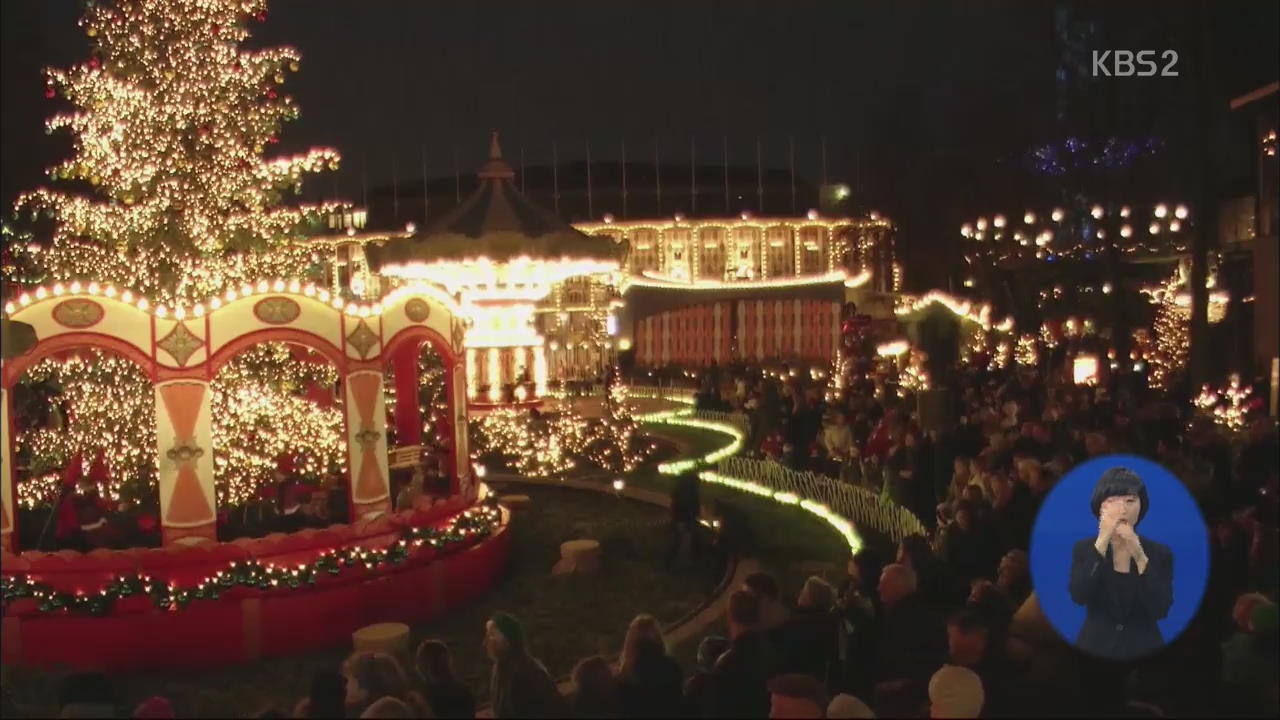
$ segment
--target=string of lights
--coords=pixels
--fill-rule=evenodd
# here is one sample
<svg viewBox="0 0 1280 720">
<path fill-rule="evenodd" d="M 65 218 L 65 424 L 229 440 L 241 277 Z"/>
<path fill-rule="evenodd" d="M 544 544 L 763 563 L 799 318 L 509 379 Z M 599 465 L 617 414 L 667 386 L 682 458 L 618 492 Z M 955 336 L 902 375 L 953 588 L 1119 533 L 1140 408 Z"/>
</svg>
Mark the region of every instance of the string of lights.
<svg viewBox="0 0 1280 720">
<path fill-rule="evenodd" d="M 232 562 L 227 567 L 191 586 L 185 587 L 137 574 L 116 577 L 98 590 L 70 592 L 60 591 L 27 575 L 0 577 L 0 593 L 6 610 L 19 599 L 34 599 L 41 613 L 62 613 L 101 616 L 109 614 L 119 600 L 137 595 L 149 596 L 155 608 L 170 611 L 185 609 L 194 601 L 215 601 L 235 588 L 265 591 L 287 588 L 295 590 L 313 587 L 323 576 L 340 576 L 344 569 L 358 567 L 369 574 L 400 563 L 419 553 L 429 551 L 438 557 L 453 554 L 472 546 L 493 533 L 501 523 L 501 510 L 493 501 L 465 510 L 440 528 L 411 528 L 387 548 L 348 547 L 325 550 L 313 561 L 290 567 L 262 563 L 255 559 Z"/>
</svg>

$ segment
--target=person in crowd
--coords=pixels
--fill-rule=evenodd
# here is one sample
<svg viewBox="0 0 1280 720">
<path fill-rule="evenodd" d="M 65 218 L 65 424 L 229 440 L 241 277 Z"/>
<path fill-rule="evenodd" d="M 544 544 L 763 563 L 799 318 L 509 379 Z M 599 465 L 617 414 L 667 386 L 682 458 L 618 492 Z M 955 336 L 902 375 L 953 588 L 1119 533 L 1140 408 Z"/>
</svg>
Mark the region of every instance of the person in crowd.
<svg viewBox="0 0 1280 720">
<path fill-rule="evenodd" d="M 982 681 L 977 674 L 968 668 L 951 665 L 945 665 L 931 676 L 928 684 L 929 710 L 929 718 L 966 719 L 976 719 L 980 717 L 983 710 L 985 699 Z"/>
<path fill-rule="evenodd" d="M 977 610 L 967 608 L 954 612 L 947 624 L 948 664 L 970 669 L 979 675 L 983 685 L 986 702 L 984 717 L 1005 717 L 1019 715 L 1020 708 L 1014 705 L 1015 679 L 1014 669 L 1005 656 L 1003 645 L 993 641 L 998 639 L 986 616 Z"/>
<path fill-rule="evenodd" d="M 856 696 L 842 693 L 833 697 L 827 707 L 825 717 L 829 720 L 873 720 L 876 716 L 867 704 Z"/>
<path fill-rule="evenodd" d="M 848 423 L 846 414 L 838 410 L 833 410 L 828 412 L 823 426 L 822 437 L 823 446 L 830 461 L 826 473 L 836 477 L 842 477 L 844 468 L 854 459 L 855 453 L 852 430 Z"/>
<path fill-rule="evenodd" d="M 773 630 L 787 621 L 789 614 L 786 607 L 781 600 L 779 583 L 773 575 L 760 571 L 749 574 L 744 580 L 742 590 L 752 593 L 759 601 L 761 621 L 759 626 L 766 630 Z"/>
<path fill-rule="evenodd" d="M 653 615 L 641 614 L 634 618 L 626 634 L 617 672 L 620 711 L 623 717 L 677 717 L 682 713 L 683 674 L 677 662 L 667 654 L 667 647 L 660 627 Z"/>
<path fill-rule="evenodd" d="M 905 698 L 918 696 L 930 672 L 943 657 L 944 634 L 935 614 L 921 600 L 914 571 L 905 565 L 891 564 L 882 571 L 879 586 L 882 610 L 877 622 L 878 630 L 875 669 L 875 704 L 900 702 Z"/>
<path fill-rule="evenodd" d="M 988 485 L 991 489 L 992 523 L 1000 545 L 1005 548 L 1028 549 L 1035 518 L 1034 500 L 1030 489 L 1024 482 L 1015 482 L 1003 473 L 993 473 L 988 478 Z"/>
<path fill-rule="evenodd" d="M 1227 693 L 1239 702 L 1237 710 L 1274 718 L 1280 710 L 1277 706 L 1275 690 L 1277 678 L 1280 674 L 1280 638 L 1277 634 L 1277 606 L 1269 599 L 1257 593 L 1247 593 L 1238 599 L 1234 612 L 1238 630 L 1222 644 L 1222 680 Z"/>
<path fill-rule="evenodd" d="M 328 671 L 321 671 L 312 675 L 309 695 L 299 702 L 294 711 L 294 717 L 319 719 L 342 718 L 347 717 L 347 680 L 343 673 Z"/>
<path fill-rule="evenodd" d="M 795 612 L 775 629 L 774 636 L 775 646 L 778 652 L 778 662 L 774 670 L 779 673 L 800 673 L 810 675 L 826 683 L 835 681 L 839 670 L 837 666 L 839 633 L 838 617 L 835 613 L 835 589 L 821 577 L 813 576 L 806 580 L 797 598 Z"/>
<path fill-rule="evenodd" d="M 969 587 L 958 584 L 952 571 L 939 560 L 930 544 L 928 538 L 922 535 L 911 535 L 902 539 L 897 550 L 896 562 L 910 569 L 920 590 L 920 596 L 926 603 L 940 607 L 948 607 L 967 596 Z"/>
<path fill-rule="evenodd" d="M 973 478 L 970 470 L 972 463 L 971 459 L 962 455 L 956 457 L 953 463 L 951 478 L 938 502 L 936 513 L 940 522 L 949 521 L 954 515 L 955 510 L 961 499 L 962 494 Z"/>
<path fill-rule="evenodd" d="M 416 691 L 412 690 L 406 675 L 399 662 L 390 654 L 370 652 L 356 652 L 343 663 L 342 673 L 345 678 L 347 716 L 358 717 L 377 701 L 387 697 L 395 698 L 410 705 L 420 712 L 427 712 L 426 703 Z"/>
<path fill-rule="evenodd" d="M 370 704 L 359 716 L 361 718 L 398 720 L 403 719 L 411 719 L 424 716 L 407 703 L 395 697 L 385 696 Z"/>
<path fill-rule="evenodd" d="M 415 652 L 416 670 L 423 683 L 423 694 L 435 717 L 440 718 L 475 718 L 476 698 L 470 689 L 457 678 L 451 652 L 443 641 L 427 639 L 420 644 Z"/>
<path fill-rule="evenodd" d="M 775 654 L 768 634 L 761 629 L 761 610 L 758 598 L 750 592 L 738 589 L 730 595 L 727 612 L 730 641 L 729 647 L 717 660 L 711 671 L 708 686 L 704 695 L 703 717 L 720 718 L 767 717 L 771 704 L 766 684 L 774 664 Z"/>
<path fill-rule="evenodd" d="M 597 655 L 579 661 L 574 668 L 571 675 L 573 685 L 572 704 L 572 715 L 577 718 L 620 718 L 618 684 L 609 661 L 602 656 Z"/>
<path fill-rule="evenodd" d="M 133 712 L 132 717 L 136 720 L 173 720 L 176 716 L 173 705 L 168 698 L 161 696 L 154 696 L 139 704 Z"/>
<path fill-rule="evenodd" d="M 714 546 L 720 565 L 732 558 L 749 557 L 755 553 L 755 536 L 744 514 L 734 503 L 724 499 L 717 499 L 712 506 L 713 520 L 718 523 Z"/>
<path fill-rule="evenodd" d="M 569 709 L 541 661 L 530 655 L 522 625 L 512 614 L 496 611 L 486 624 L 485 641 L 486 654 L 493 664 L 491 679 L 491 704 L 495 718 L 552 718 L 567 715 Z"/>
<path fill-rule="evenodd" d="M 826 688 L 822 682 L 810 675 L 799 673 L 785 673 L 771 678 L 768 683 L 768 689 L 770 693 L 770 718 L 799 720 L 825 717 L 828 701 Z"/>
<path fill-rule="evenodd" d="M 696 563 L 701 553 L 701 540 L 699 530 L 699 520 L 701 512 L 698 471 L 690 470 L 678 476 L 671 494 L 670 513 L 670 541 L 665 563 L 668 570 L 674 567 L 681 553 L 681 549 L 687 540 L 693 561 Z"/>
<path fill-rule="evenodd" d="M 120 717 L 116 696 L 111 681 L 105 674 L 97 672 L 82 672 L 69 675 L 61 681 L 58 694 L 61 718 L 109 718 Z"/>
<path fill-rule="evenodd" d="M 1015 548 L 1009 550 L 1001 559 L 998 566 L 996 583 L 999 588 L 1004 591 L 1012 603 L 1019 606 L 1031 592 L 1031 584 L 1029 559 L 1025 550 Z"/>
<path fill-rule="evenodd" d="M 696 657 L 696 671 L 684 684 L 685 714 L 696 717 L 701 715 L 703 708 L 707 706 L 707 693 L 711 683 L 713 669 L 720 656 L 729 648 L 729 640 L 721 636 L 707 636 L 699 644 Z"/>
<path fill-rule="evenodd" d="M 959 579 L 967 583 L 975 578 L 989 576 L 995 563 L 996 542 L 978 526 L 977 509 L 973 504 L 967 501 L 962 501 L 956 511 L 955 522 L 948 526 L 942 535 L 941 554 L 942 559 Z"/>
</svg>

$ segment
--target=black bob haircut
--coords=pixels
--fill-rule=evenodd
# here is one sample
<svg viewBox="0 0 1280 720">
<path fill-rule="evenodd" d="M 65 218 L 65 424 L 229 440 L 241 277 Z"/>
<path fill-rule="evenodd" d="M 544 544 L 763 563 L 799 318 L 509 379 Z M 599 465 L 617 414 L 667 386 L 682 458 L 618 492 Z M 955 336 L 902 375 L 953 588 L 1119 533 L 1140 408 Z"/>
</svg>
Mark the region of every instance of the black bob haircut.
<svg viewBox="0 0 1280 720">
<path fill-rule="evenodd" d="M 1138 497 L 1140 502 L 1139 523 L 1145 516 L 1149 508 L 1149 499 L 1145 485 L 1140 477 L 1130 469 L 1122 467 L 1115 467 L 1105 471 L 1100 477 L 1094 489 L 1091 499 L 1091 508 L 1096 518 L 1100 516 L 1101 506 L 1104 501 L 1111 497 L 1134 495 Z"/>
</svg>

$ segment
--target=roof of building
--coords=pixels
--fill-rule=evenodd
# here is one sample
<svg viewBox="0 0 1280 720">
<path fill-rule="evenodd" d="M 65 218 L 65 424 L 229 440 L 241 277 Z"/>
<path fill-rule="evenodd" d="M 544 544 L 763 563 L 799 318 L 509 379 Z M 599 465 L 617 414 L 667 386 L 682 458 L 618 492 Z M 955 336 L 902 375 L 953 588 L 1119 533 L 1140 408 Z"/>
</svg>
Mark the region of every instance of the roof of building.
<svg viewBox="0 0 1280 720">
<path fill-rule="evenodd" d="M 418 262 L 429 263 L 479 259 L 483 257 L 495 262 L 502 262 L 525 256 L 543 260 L 618 260 L 624 249 L 611 239 L 584 234 L 548 211 L 530 202 L 513 184 L 514 172 L 502 155 L 496 131 L 491 140 L 490 158 L 478 171 L 479 187 L 454 210 L 414 236 L 390 240 L 377 250 L 374 262 L 380 266 Z"/>
</svg>

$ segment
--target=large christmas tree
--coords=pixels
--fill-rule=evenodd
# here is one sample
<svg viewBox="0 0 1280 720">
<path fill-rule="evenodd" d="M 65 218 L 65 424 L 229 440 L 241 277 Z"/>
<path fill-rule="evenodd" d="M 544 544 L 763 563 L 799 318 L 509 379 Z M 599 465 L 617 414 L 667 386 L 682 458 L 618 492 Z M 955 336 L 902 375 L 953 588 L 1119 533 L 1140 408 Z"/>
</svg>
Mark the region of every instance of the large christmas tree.
<svg viewBox="0 0 1280 720">
<path fill-rule="evenodd" d="M 81 24 L 92 42 L 89 60 L 73 68 L 47 71 L 47 98 L 65 98 L 74 108 L 48 120 L 47 132 L 70 131 L 75 151 L 48 172 L 57 185 L 25 194 L 17 202 L 18 219 L 46 219 L 4 265 L 27 281 L 103 281 L 150 298 L 154 304 L 193 304 L 238 284 L 263 278 L 314 278 L 313 253 L 296 243 L 337 207 L 291 206 L 285 202 L 300 192 L 302 175 L 338 167 L 338 153 L 325 148 L 290 157 L 265 158 L 266 147 L 276 143 L 283 123 L 299 116 L 296 104 L 279 90 L 287 72 L 298 70 L 299 53 L 289 48 L 244 50 L 250 20 L 265 20 L 265 0 L 87 0 Z M 268 480 L 278 454 L 299 455 L 304 475 L 330 473 L 344 455 L 340 408 L 311 401 L 318 387 L 333 386 L 333 372 L 299 360 L 283 346 L 264 346 L 239 356 L 221 370 L 213 385 L 216 476 L 220 503 L 236 504 L 253 496 L 257 485 Z M 130 482 L 154 489 L 154 396 L 144 375 L 118 366 L 126 361 L 94 354 L 76 362 L 48 362 L 23 381 L 36 397 L 51 386 L 66 412 L 57 425 L 28 422 L 19 438 L 19 448 L 34 471 L 52 471 L 79 452 L 87 461 L 105 449 L 115 478 L 109 496 L 156 495 L 122 491 Z M 48 476 L 22 489 L 27 506 L 47 500 Z M 152 412 L 142 412 L 121 397 L 140 398 Z"/>
<path fill-rule="evenodd" d="M 41 189 L 18 198 L 18 207 L 56 219 L 50 247 L 40 255 L 51 280 L 82 278 L 115 283 L 161 302 L 197 302 L 229 286 L 266 277 L 302 277 L 311 264 L 311 254 L 291 245 L 327 208 L 284 206 L 286 194 L 300 192 L 302 174 L 337 167 L 337 152 L 318 148 L 298 157 L 264 158 L 265 147 L 277 141 L 282 123 L 298 116 L 296 104 L 277 89 L 300 57 L 289 47 L 250 51 L 238 47 L 249 36 L 244 24 L 250 16 L 265 17 L 265 0 L 140 0 L 112 3 L 89 0 L 82 24 L 92 41 L 90 60 L 71 69 L 47 71 L 47 97 L 64 97 L 76 110 L 57 114 L 47 122 L 47 131 L 70 130 L 74 141 L 73 156 L 49 170 L 50 177 L 66 189 Z"/>
</svg>

